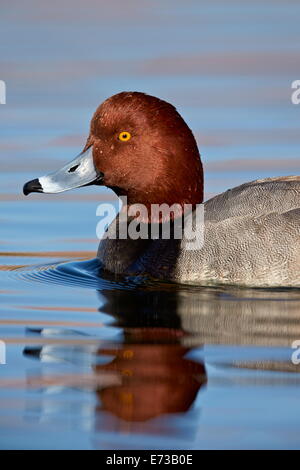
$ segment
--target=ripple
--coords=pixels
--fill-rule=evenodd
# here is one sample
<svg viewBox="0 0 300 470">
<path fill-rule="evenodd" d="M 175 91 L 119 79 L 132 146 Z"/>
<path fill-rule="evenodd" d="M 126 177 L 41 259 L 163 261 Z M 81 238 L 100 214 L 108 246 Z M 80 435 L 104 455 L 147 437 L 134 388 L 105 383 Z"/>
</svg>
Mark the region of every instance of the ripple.
<svg viewBox="0 0 300 470">
<path fill-rule="evenodd" d="M 55 284 L 72 287 L 78 287 L 92 289 L 134 289 L 144 282 L 141 278 L 127 278 L 120 280 L 101 277 L 101 263 L 96 259 L 86 261 L 68 261 L 23 267 L 16 269 L 8 274 L 13 278 L 24 281 L 37 282 L 51 284 Z"/>
</svg>

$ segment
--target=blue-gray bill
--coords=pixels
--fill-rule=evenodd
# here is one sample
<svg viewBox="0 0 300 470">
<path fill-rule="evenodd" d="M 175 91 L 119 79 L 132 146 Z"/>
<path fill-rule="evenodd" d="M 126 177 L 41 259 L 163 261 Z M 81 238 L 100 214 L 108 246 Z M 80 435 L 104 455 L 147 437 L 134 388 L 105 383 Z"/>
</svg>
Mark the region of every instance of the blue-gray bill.
<svg viewBox="0 0 300 470">
<path fill-rule="evenodd" d="M 29 181 L 24 185 L 23 190 L 24 195 L 34 192 L 47 193 L 57 193 L 92 184 L 101 184 L 101 182 L 103 175 L 96 170 L 93 161 L 93 148 L 92 146 L 82 153 L 62 168 L 45 176 Z"/>
</svg>

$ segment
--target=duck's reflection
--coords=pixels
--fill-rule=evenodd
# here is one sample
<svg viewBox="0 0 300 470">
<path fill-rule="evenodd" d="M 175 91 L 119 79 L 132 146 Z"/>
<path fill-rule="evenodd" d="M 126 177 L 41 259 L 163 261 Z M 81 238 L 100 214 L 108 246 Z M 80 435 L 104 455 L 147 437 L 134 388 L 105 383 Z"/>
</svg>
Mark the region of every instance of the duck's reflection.
<svg viewBox="0 0 300 470">
<path fill-rule="evenodd" d="M 276 354 L 272 348 L 259 349 L 259 355 L 253 355 L 251 347 L 240 359 L 237 348 L 227 359 L 219 356 L 215 367 L 210 369 L 209 379 L 212 384 L 215 376 L 224 383 L 227 379 L 239 387 L 244 383 L 237 373 L 237 369 L 277 371 L 282 372 L 299 372 L 297 365 L 291 365 L 289 350 L 292 341 L 299 336 L 299 315 L 300 299 L 298 291 L 271 291 L 175 288 L 166 285 L 157 289 L 153 287 L 132 289 L 103 289 L 98 292 L 101 315 L 107 313 L 110 320 L 103 329 L 98 330 L 99 337 L 76 335 L 76 331 L 52 331 L 43 332 L 45 345 L 39 348 L 27 347 L 24 354 L 34 356 L 42 362 L 59 362 L 50 376 L 48 369 L 41 364 L 39 371 L 28 371 L 28 385 L 41 390 L 63 394 L 62 404 L 67 407 L 70 403 L 65 398 L 72 389 L 94 392 L 89 394 L 91 417 L 90 424 L 96 432 L 111 432 L 120 434 L 124 429 L 132 434 L 150 432 L 167 435 L 173 432 L 187 437 L 191 428 L 195 431 L 199 407 L 201 416 L 201 400 L 195 400 L 206 381 L 205 365 L 198 359 L 200 355 L 199 347 L 204 344 L 267 346 L 284 348 Z M 264 375 L 254 376 L 249 374 L 249 383 L 259 385 L 280 380 L 299 382 L 298 378 Z M 54 421 L 58 419 L 57 400 L 52 400 L 53 413 L 49 413 L 49 394 L 40 398 L 41 416 L 47 419 L 52 416 Z M 206 350 L 206 365 L 214 365 Z M 82 418 L 86 412 L 86 404 L 82 401 Z M 162 422 L 173 423 L 162 431 Z M 80 414 L 79 406 L 71 415 Z M 56 334 L 58 345 L 51 341 Z M 65 374 L 63 364 L 70 365 Z M 233 366 L 236 372 L 229 372 Z M 198 352 L 192 354 L 196 347 Z"/>
<path fill-rule="evenodd" d="M 114 355 L 113 360 L 107 364 L 96 366 L 94 370 L 96 374 L 114 373 L 119 380 L 112 385 L 100 389 L 97 393 L 102 405 L 101 409 L 111 412 L 120 418 L 127 421 L 144 421 L 157 416 L 168 413 L 181 413 L 187 411 L 193 403 L 199 389 L 206 381 L 205 369 L 203 364 L 190 360 L 185 357 L 189 350 L 179 344 L 153 343 L 154 338 L 161 340 L 161 331 L 152 331 L 133 333 L 130 338 L 130 343 L 117 350 L 99 350 L 100 354 Z M 131 343 L 135 339 L 141 343 Z"/>
<path fill-rule="evenodd" d="M 102 389 L 98 393 L 103 409 L 110 411 L 120 418 L 129 421 L 143 421 L 163 414 L 184 412 L 188 410 L 192 404 L 200 387 L 206 382 L 204 364 L 190 360 L 186 357 L 190 349 L 182 345 L 182 339 L 185 335 L 180 318 L 177 314 L 177 297 L 175 292 L 170 293 L 161 291 L 144 290 L 131 292 L 124 290 L 116 292 L 105 290 L 99 293 L 104 303 L 102 310 L 114 316 L 115 324 L 122 327 L 124 332 L 124 342 L 122 348 L 114 351 L 114 359 L 107 364 L 95 367 L 96 373 L 111 372 L 117 374 L 120 380 L 118 384 Z M 100 354 L 111 354 L 111 351 L 102 350 Z"/>
<path fill-rule="evenodd" d="M 190 348 L 181 343 L 186 334 L 181 327 L 181 323 L 175 309 L 176 295 L 172 294 L 152 291 L 143 291 L 131 292 L 125 291 L 101 291 L 101 299 L 104 304 L 100 309 L 113 317 L 115 327 L 122 327 L 122 338 L 120 342 L 102 341 L 101 346 L 90 349 L 88 355 L 82 346 L 69 347 L 58 345 L 48 345 L 38 348 L 26 347 L 24 353 L 28 356 L 39 358 L 41 362 L 66 360 L 72 363 L 82 364 L 82 354 L 89 358 L 92 373 L 88 379 L 84 374 L 69 378 L 65 376 L 59 386 L 94 389 L 97 398 L 96 413 L 107 412 L 122 420 L 129 422 L 142 422 L 165 414 L 184 413 L 191 407 L 201 386 L 206 383 L 206 375 L 203 363 L 187 358 Z M 105 419 L 106 424 L 109 428 L 109 420 Z"/>
</svg>

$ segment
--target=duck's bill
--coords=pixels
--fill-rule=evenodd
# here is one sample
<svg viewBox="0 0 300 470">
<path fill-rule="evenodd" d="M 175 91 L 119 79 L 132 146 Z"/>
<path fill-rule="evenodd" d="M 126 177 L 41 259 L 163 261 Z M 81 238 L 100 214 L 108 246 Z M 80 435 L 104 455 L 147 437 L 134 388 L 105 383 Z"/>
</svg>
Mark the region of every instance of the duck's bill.
<svg viewBox="0 0 300 470">
<path fill-rule="evenodd" d="M 93 158 L 92 146 L 73 160 L 57 171 L 28 182 L 24 185 L 23 190 L 24 195 L 27 195 L 33 192 L 46 193 L 59 193 L 76 188 L 93 184 L 101 184 L 103 178 L 103 174 L 97 171 L 94 165 Z"/>
</svg>

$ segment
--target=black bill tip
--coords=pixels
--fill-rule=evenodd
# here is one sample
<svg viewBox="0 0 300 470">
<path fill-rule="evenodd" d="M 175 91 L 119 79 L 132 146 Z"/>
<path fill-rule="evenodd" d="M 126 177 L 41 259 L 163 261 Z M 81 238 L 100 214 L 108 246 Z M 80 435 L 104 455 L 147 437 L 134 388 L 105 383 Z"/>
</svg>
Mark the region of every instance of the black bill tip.
<svg viewBox="0 0 300 470">
<path fill-rule="evenodd" d="M 25 185 L 23 187 L 23 192 L 25 196 L 33 192 L 39 192 L 39 193 L 43 192 L 42 186 L 41 185 L 39 181 L 39 179 L 35 179 L 25 183 Z"/>
</svg>

